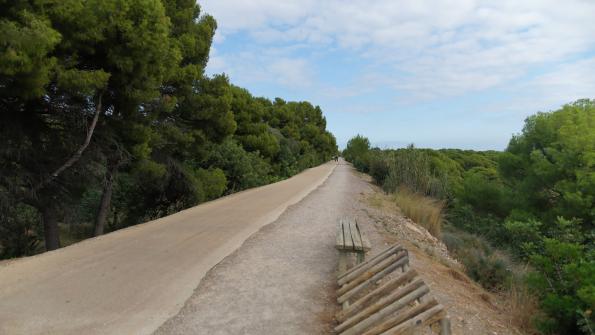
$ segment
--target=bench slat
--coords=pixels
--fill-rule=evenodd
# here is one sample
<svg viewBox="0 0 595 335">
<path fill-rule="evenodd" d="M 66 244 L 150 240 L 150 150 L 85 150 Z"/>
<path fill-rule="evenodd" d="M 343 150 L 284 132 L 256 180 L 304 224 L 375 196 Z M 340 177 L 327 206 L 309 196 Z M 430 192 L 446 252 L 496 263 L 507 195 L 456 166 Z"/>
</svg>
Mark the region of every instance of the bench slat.
<svg viewBox="0 0 595 335">
<path fill-rule="evenodd" d="M 343 218 L 342 223 L 344 234 L 344 240 L 345 238 L 344 245 L 344 249 L 347 250 L 353 250 L 354 247 L 349 224 L 347 220 Z"/>
<path fill-rule="evenodd" d="M 363 245 L 361 235 L 358 227 L 357 226 L 357 222 L 350 218 L 349 223 L 350 229 L 354 243 L 354 250 L 359 251 L 363 251 Z"/>
<path fill-rule="evenodd" d="M 340 219 L 337 223 L 336 245 L 336 248 L 340 250 L 344 249 L 345 245 L 344 241 L 344 237 L 342 221 Z"/>
<path fill-rule="evenodd" d="M 356 221 L 356 227 L 357 229 L 362 242 L 362 250 L 367 251 L 371 249 L 371 244 L 369 240 L 367 238 L 361 231 L 359 225 L 358 226 Z"/>
</svg>

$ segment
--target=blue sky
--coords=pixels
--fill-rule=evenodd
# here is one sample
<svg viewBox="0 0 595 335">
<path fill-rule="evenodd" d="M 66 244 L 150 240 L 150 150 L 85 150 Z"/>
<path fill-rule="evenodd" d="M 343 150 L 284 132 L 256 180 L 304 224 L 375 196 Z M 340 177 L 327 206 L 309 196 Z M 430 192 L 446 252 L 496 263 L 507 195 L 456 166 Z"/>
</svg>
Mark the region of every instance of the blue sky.
<svg viewBox="0 0 595 335">
<path fill-rule="evenodd" d="M 306 100 L 321 107 L 327 119 L 328 128 L 334 133 L 340 146 L 357 133 L 367 136 L 373 144 L 382 147 L 399 147 L 414 142 L 418 147 L 504 150 L 511 135 L 520 131 L 527 116 L 539 111 L 550 111 L 579 98 L 595 98 L 595 1 L 585 0 L 512 0 L 490 1 L 468 0 L 367 0 L 201 0 L 202 10 L 216 18 L 218 27 L 207 68 L 208 73 L 226 73 L 234 84 L 247 88 L 255 95 L 288 100 Z"/>
</svg>

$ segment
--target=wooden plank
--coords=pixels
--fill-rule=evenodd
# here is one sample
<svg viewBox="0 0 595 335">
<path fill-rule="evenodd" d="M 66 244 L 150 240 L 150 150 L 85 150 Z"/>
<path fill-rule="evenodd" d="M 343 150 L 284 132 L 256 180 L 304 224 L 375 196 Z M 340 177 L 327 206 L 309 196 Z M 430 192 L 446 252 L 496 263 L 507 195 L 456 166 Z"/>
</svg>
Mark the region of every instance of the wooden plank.
<svg viewBox="0 0 595 335">
<path fill-rule="evenodd" d="M 442 305 L 437 305 L 413 318 L 412 318 L 381 334 L 384 335 L 401 335 L 416 328 L 422 328 L 420 327 L 428 326 L 438 321 L 446 315 L 446 314 Z"/>
<path fill-rule="evenodd" d="M 335 247 L 340 250 L 343 250 L 344 248 L 344 237 L 343 228 L 341 220 L 340 220 L 337 222 L 336 245 Z"/>
<path fill-rule="evenodd" d="M 389 292 L 407 283 L 416 277 L 419 274 L 414 270 L 410 270 L 388 281 L 351 304 L 349 308 L 341 311 L 336 315 L 336 319 L 340 322 L 352 316 L 367 306 L 374 301 L 378 300 Z"/>
<path fill-rule="evenodd" d="M 422 279 L 418 278 L 418 279 L 399 289 L 371 304 L 356 314 L 344 321 L 334 329 L 338 332 L 340 332 L 350 327 L 361 322 L 387 306 L 399 300 L 408 294 L 425 285 Z"/>
<path fill-rule="evenodd" d="M 428 293 L 429 289 L 425 284 L 417 289 L 398 300 L 387 306 L 376 313 L 375 313 L 341 333 L 341 335 L 358 335 L 368 329 L 377 324 L 389 316 L 400 310 L 414 301 L 420 297 Z"/>
<path fill-rule="evenodd" d="M 403 257 L 398 261 L 390 265 L 383 270 L 377 273 L 373 276 L 368 279 L 357 286 L 351 289 L 342 295 L 337 299 L 339 303 L 346 301 L 366 288 L 370 285 L 377 282 L 378 280 L 382 278 L 388 274 L 408 263 L 408 257 Z"/>
<path fill-rule="evenodd" d="M 450 318 L 449 318 L 446 316 L 440 320 L 440 335 L 451 335 L 451 327 Z"/>
<path fill-rule="evenodd" d="M 396 255 L 398 256 L 396 260 L 400 259 L 402 257 L 408 256 L 408 252 L 404 250 L 399 248 L 400 249 L 395 249 L 390 251 L 390 252 L 379 255 L 381 257 L 376 257 L 366 262 L 366 265 L 359 268 L 358 270 L 350 272 L 349 274 L 340 277 L 337 282 L 339 286 L 341 286 L 353 280 L 358 277 L 365 272 L 368 271 L 379 263 L 383 261 L 392 255 Z"/>
<path fill-rule="evenodd" d="M 354 244 L 354 250 L 363 252 L 364 250 L 360 232 L 356 225 L 356 222 L 352 219 L 348 219 L 351 234 Z"/>
<path fill-rule="evenodd" d="M 346 250 L 353 251 L 353 241 L 351 237 L 351 231 L 350 233 L 349 223 L 344 219 L 343 218 L 342 223 L 344 234 L 344 241 L 345 245 L 344 249 Z"/>
<path fill-rule="evenodd" d="M 367 251 L 371 249 L 371 244 L 363 232 L 361 232 L 361 230 L 358 224 L 357 225 L 357 221 L 355 221 L 357 231 L 358 231 L 360 238 L 362 242 L 362 249 L 365 251 Z"/>
<path fill-rule="evenodd" d="M 435 298 L 427 300 L 424 302 L 409 309 L 403 311 L 392 316 L 383 322 L 366 331 L 366 332 L 361 335 L 378 335 L 400 324 L 405 321 L 418 315 L 430 309 L 438 304 Z"/>
<path fill-rule="evenodd" d="M 391 264 L 398 260 L 398 255 L 393 254 L 374 266 L 348 282 L 337 290 L 337 294 L 340 295 L 355 287 L 369 278 L 373 276 L 377 273 L 381 271 Z"/>
<path fill-rule="evenodd" d="M 362 269 L 366 267 L 370 267 L 376 264 L 381 260 L 388 256 L 391 252 L 401 250 L 405 250 L 401 246 L 397 245 L 393 245 L 365 262 L 357 265 L 350 269 L 344 274 L 340 275 L 338 278 L 339 281 L 342 281 L 345 277 L 350 276 L 355 273 L 363 271 Z M 345 282 L 338 284 L 341 285 Z"/>
</svg>

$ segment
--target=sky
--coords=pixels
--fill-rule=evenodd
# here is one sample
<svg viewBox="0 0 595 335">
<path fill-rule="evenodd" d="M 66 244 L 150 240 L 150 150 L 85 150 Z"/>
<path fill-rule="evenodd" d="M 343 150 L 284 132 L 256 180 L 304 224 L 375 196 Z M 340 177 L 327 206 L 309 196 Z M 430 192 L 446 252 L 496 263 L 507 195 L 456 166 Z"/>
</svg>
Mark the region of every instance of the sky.
<svg viewBox="0 0 595 335">
<path fill-rule="evenodd" d="M 418 147 L 504 150 L 511 136 L 521 131 L 526 117 L 539 111 L 549 111 L 580 98 L 595 98 L 595 0 L 507 0 L 491 1 L 469 0 L 198 0 L 203 12 L 214 16 L 218 24 L 207 68 L 209 74 L 226 73 L 232 83 L 250 90 L 253 95 L 297 101 L 308 101 L 321 107 L 327 120 L 327 127 L 336 137 L 341 148 L 356 133 L 368 137 L 373 145 L 383 148 L 401 147 L 413 142 Z"/>
</svg>

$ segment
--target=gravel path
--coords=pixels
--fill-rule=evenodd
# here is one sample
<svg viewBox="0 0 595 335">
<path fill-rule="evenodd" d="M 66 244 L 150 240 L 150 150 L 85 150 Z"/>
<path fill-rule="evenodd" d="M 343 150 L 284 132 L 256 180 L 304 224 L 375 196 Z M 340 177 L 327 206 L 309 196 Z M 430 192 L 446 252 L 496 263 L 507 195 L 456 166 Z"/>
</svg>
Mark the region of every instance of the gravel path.
<svg viewBox="0 0 595 335">
<path fill-rule="evenodd" d="M 336 221 L 340 216 L 349 215 L 358 207 L 359 193 L 370 187 L 354 174 L 351 167 L 340 163 L 330 177 L 318 188 L 300 202 L 292 206 L 273 223 L 266 226 L 252 236 L 237 250 L 209 271 L 179 314 L 166 322 L 155 334 L 211 334 L 215 335 L 232 334 L 329 334 L 337 306 L 334 301 L 335 279 L 338 255 L 334 247 Z"/>
</svg>

